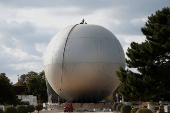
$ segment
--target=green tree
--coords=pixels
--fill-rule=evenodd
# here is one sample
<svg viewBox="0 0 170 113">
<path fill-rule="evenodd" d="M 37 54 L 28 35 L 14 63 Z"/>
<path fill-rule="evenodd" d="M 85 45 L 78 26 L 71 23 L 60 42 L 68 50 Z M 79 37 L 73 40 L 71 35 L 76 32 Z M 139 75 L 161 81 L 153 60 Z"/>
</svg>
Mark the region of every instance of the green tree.
<svg viewBox="0 0 170 113">
<path fill-rule="evenodd" d="M 30 112 L 30 113 L 35 111 L 35 109 L 34 105 L 28 105 L 27 108 L 28 112 Z"/>
<path fill-rule="evenodd" d="M 14 86 L 14 90 L 16 95 L 21 95 L 26 94 L 24 95 L 30 94 L 28 92 L 28 88 L 26 86 L 28 80 L 33 76 L 37 75 L 39 74 L 33 71 L 28 72 L 27 74 L 23 74 L 21 75 L 19 80 Z"/>
<path fill-rule="evenodd" d="M 22 105 L 22 106 L 17 107 L 17 113 L 28 113 L 27 107 Z"/>
<path fill-rule="evenodd" d="M 152 14 L 152 15 L 148 17 L 148 20 L 143 28 L 141 28 L 142 33 L 146 36 L 146 41 L 140 44 L 139 44 L 135 42 L 132 42 L 130 46 L 132 48 L 128 48 L 127 53 L 126 53 L 129 58 L 130 59 L 126 59 L 127 67 L 130 68 L 135 68 L 137 69 L 139 73 L 134 72 L 128 69 L 126 69 L 126 70 L 122 68 L 117 72 L 117 76 L 119 77 L 120 83 L 119 93 L 123 95 L 125 99 L 138 100 L 146 101 L 160 97 L 165 97 L 165 96 L 170 94 L 170 73 L 169 75 L 170 69 L 170 8 L 166 7 L 168 8 L 164 8 L 160 11 L 156 11 L 156 14 Z"/>
<path fill-rule="evenodd" d="M 17 109 L 14 107 L 8 107 L 7 109 L 6 107 L 5 113 L 17 113 Z"/>
<path fill-rule="evenodd" d="M 5 73 L 1 73 L 0 76 L 0 91 L 1 89 L 0 94 L 0 104 L 3 104 L 1 105 L 6 104 L 15 104 L 17 99 L 16 98 L 15 94 L 14 93 L 12 84 L 9 79 L 5 76 Z"/>
<path fill-rule="evenodd" d="M 33 71 L 31 71 L 26 74 L 21 75 L 20 78 L 20 82 L 23 82 L 21 83 L 26 84 L 29 78 L 31 78 L 31 77 L 39 74 Z"/>
<path fill-rule="evenodd" d="M 38 100 L 43 100 L 43 102 L 47 102 L 48 98 L 47 93 L 47 89 L 46 85 L 45 74 L 43 70 L 42 72 L 36 75 L 30 77 L 27 81 L 27 83 L 28 93 L 33 95 L 37 96 Z"/>
<path fill-rule="evenodd" d="M 39 110 L 40 112 L 43 108 L 43 105 L 41 104 L 37 104 L 35 108 L 38 112 L 39 113 Z"/>
<path fill-rule="evenodd" d="M 120 113 L 131 113 L 131 106 L 127 105 L 124 105 L 122 106 L 120 111 L 122 112 Z"/>
</svg>

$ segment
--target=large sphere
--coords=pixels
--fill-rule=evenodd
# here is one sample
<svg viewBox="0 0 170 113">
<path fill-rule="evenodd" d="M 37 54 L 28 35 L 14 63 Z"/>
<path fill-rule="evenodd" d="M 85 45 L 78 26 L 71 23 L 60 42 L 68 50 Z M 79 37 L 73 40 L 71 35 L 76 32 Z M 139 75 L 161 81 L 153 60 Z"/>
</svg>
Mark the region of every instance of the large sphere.
<svg viewBox="0 0 170 113">
<path fill-rule="evenodd" d="M 116 37 L 108 30 L 103 27 L 97 25 L 81 24 L 73 25 L 66 28 L 62 30 L 53 37 L 46 50 L 44 57 L 45 74 L 47 79 L 49 83 L 56 93 L 60 94 L 61 97 L 69 101 L 80 102 L 94 102 L 99 101 L 110 95 L 114 90 L 118 87 L 119 83 L 118 77 L 116 75 L 116 71 L 121 67 L 125 68 L 125 58 L 123 50 L 121 45 Z"/>
</svg>

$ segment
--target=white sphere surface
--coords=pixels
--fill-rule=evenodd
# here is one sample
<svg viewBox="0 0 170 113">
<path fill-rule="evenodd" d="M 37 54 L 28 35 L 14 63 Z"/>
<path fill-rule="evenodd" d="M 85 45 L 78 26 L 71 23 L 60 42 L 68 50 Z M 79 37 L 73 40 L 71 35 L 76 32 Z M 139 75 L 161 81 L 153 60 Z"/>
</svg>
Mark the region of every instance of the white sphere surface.
<svg viewBox="0 0 170 113">
<path fill-rule="evenodd" d="M 125 68 L 125 56 L 121 45 L 115 35 L 105 28 L 97 25 L 83 24 L 76 24 L 78 25 L 73 25 L 66 28 L 62 30 L 54 36 L 48 46 L 44 55 L 44 67 L 45 73 L 47 80 L 56 93 L 60 94 L 60 96 L 69 101 L 82 102 L 95 102 L 99 101 L 103 99 L 109 95 L 118 87 L 119 83 L 118 76 L 117 78 L 116 71 L 121 67 Z"/>
</svg>

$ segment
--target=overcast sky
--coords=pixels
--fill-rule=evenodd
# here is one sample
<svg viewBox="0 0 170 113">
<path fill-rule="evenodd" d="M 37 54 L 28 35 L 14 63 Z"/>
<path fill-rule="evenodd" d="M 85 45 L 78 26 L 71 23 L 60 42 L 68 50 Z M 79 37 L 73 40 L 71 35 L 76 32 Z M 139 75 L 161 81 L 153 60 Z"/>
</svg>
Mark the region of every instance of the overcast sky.
<svg viewBox="0 0 170 113">
<path fill-rule="evenodd" d="M 125 52 L 130 45 L 132 41 L 138 42 L 140 43 L 145 40 L 145 36 L 142 34 L 141 29 L 144 25 L 147 20 L 147 17 L 156 12 L 154 11 L 160 10 L 164 7 L 170 7 L 170 0 L 0 0 L 0 73 L 6 73 L 6 75 L 13 83 L 17 83 L 17 75 L 25 74 L 31 71 L 39 72 L 43 70 L 43 53 L 45 50 L 47 45 L 53 36 L 65 27 L 76 24 L 81 22 L 83 17 L 88 24 L 93 24 L 100 25 L 110 30 L 119 40 L 122 45 Z"/>
</svg>

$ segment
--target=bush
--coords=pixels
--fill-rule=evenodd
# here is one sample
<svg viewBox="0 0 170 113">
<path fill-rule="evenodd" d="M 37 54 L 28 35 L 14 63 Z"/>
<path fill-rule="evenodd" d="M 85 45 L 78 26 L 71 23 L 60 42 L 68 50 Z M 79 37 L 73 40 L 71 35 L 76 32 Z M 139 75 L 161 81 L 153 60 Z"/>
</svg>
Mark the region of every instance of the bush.
<svg viewBox="0 0 170 113">
<path fill-rule="evenodd" d="M 24 106 L 21 106 L 17 107 L 17 109 L 18 113 L 28 113 L 27 108 Z"/>
<path fill-rule="evenodd" d="M 153 112 L 149 109 L 145 108 L 139 108 L 136 113 L 151 113 Z"/>
<path fill-rule="evenodd" d="M 122 113 L 130 113 L 131 111 L 131 106 L 127 105 L 123 105 L 120 110 L 121 112 Z"/>
<path fill-rule="evenodd" d="M 6 107 L 5 113 L 17 113 L 17 109 L 14 107 L 8 107 L 7 109 Z"/>
<path fill-rule="evenodd" d="M 19 100 L 18 105 L 29 105 L 29 102 L 25 101 L 20 101 Z"/>
<path fill-rule="evenodd" d="M 41 104 L 37 104 L 35 108 L 38 112 L 39 113 L 39 110 L 40 112 L 43 108 L 43 105 Z"/>
<path fill-rule="evenodd" d="M 112 105 L 113 110 L 116 110 L 116 108 L 119 103 L 114 103 L 113 107 Z"/>
<path fill-rule="evenodd" d="M 0 113 L 4 113 L 5 112 L 1 109 L 0 108 Z"/>
<path fill-rule="evenodd" d="M 130 105 L 135 106 L 139 106 L 139 103 L 135 102 L 134 102 Z"/>
<path fill-rule="evenodd" d="M 32 105 L 28 105 L 27 108 L 28 112 L 30 112 L 30 113 L 35 111 L 35 107 Z"/>
<path fill-rule="evenodd" d="M 124 104 L 118 104 L 116 108 L 117 111 L 121 111 L 120 110 L 123 105 Z"/>
<path fill-rule="evenodd" d="M 131 113 L 136 113 L 136 111 L 140 108 L 136 107 L 134 108 L 132 108 Z"/>
</svg>

